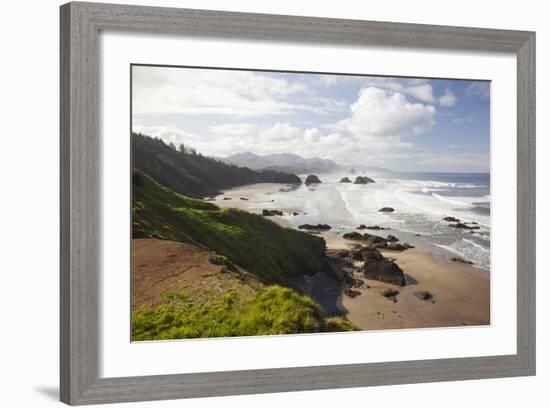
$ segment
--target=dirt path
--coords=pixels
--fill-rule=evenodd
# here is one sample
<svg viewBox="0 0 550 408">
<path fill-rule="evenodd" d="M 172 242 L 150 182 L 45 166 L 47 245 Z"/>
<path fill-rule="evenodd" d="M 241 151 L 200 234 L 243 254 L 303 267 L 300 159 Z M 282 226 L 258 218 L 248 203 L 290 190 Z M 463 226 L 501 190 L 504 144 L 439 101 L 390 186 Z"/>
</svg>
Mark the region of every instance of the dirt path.
<svg viewBox="0 0 550 408">
<path fill-rule="evenodd" d="M 252 291 L 257 282 L 247 282 L 247 286 L 242 284 L 238 274 L 227 272 L 222 265 L 212 264 L 209 260 L 215 253 L 190 244 L 154 239 L 133 239 L 132 244 L 132 307 L 133 311 L 167 302 L 166 295 L 172 293 L 183 293 L 198 301 L 207 292 L 216 295 L 231 289 L 246 290 Z"/>
</svg>

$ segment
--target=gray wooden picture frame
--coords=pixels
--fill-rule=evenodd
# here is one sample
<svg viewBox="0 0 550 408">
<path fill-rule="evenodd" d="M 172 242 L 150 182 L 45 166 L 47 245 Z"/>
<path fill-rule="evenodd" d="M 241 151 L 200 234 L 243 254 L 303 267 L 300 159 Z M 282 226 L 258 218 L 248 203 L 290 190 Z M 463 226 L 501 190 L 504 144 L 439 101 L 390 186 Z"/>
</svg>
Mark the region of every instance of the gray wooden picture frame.
<svg viewBox="0 0 550 408">
<path fill-rule="evenodd" d="M 61 164 L 61 233 L 60 380 L 61 400 L 70 405 L 184 398 L 352 387 L 534 375 L 535 371 L 535 32 L 303 17 L 89 3 L 69 3 L 61 7 L 61 105 L 60 110 Z M 325 366 L 118 378 L 99 378 L 98 322 L 100 233 L 99 226 L 99 166 L 100 162 L 98 112 L 99 55 L 98 36 L 101 30 L 258 40 L 357 46 L 369 45 L 513 53 L 517 56 L 517 234 L 517 353 L 513 355 Z"/>
</svg>

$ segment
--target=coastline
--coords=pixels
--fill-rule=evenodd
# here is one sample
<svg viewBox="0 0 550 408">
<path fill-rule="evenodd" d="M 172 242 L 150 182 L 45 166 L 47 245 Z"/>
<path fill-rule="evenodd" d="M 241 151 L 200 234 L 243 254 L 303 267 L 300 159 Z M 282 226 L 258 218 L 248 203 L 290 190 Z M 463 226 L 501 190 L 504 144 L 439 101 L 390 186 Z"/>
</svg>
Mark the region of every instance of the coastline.
<svg viewBox="0 0 550 408">
<path fill-rule="evenodd" d="M 405 273 L 407 285 L 400 287 L 375 280 L 365 279 L 360 271 L 354 271 L 352 276 L 363 282 L 360 287 L 354 289 L 360 293 L 353 297 L 341 293 L 338 302 L 347 318 L 363 330 L 469 326 L 490 324 L 490 285 L 489 272 L 475 266 L 453 262 L 422 247 L 400 251 L 380 250 L 385 257 L 393 260 Z M 251 212 L 261 214 L 263 208 L 276 209 L 283 212 L 284 216 L 270 216 L 271 220 L 284 227 L 290 227 L 289 218 L 296 212 L 302 212 L 297 208 L 279 208 L 268 195 L 281 190 L 285 185 L 265 183 L 240 187 L 225 191 L 212 201 L 223 208 L 237 208 Z M 345 239 L 339 234 L 329 232 L 319 234 L 325 239 L 328 249 L 348 249 L 356 243 Z M 382 295 L 385 289 L 393 289 L 399 291 L 394 301 Z M 422 300 L 414 292 L 427 291 L 434 296 L 428 300 Z M 316 297 L 321 296 L 320 303 L 324 301 L 323 296 L 334 298 L 334 294 L 318 292 Z M 374 231 L 375 235 L 383 232 Z"/>
</svg>

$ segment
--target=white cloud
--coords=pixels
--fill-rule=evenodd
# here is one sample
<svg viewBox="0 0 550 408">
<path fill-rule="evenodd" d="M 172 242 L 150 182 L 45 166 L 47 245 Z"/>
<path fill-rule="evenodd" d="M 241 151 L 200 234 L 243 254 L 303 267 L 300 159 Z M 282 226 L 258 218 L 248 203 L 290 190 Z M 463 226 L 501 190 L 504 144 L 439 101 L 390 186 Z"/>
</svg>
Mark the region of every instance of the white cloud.
<svg viewBox="0 0 550 408">
<path fill-rule="evenodd" d="M 299 128 L 292 125 L 288 123 L 277 123 L 272 126 L 268 128 L 261 131 L 259 135 L 261 139 L 267 142 L 276 142 L 287 141 L 303 137 L 303 132 Z"/>
<path fill-rule="evenodd" d="M 379 88 L 369 87 L 361 91 L 358 99 L 351 107 L 352 113 L 351 117 L 341 122 L 352 134 L 359 138 L 368 139 L 380 138 L 384 139 L 391 138 L 391 142 L 396 142 L 400 137 L 412 134 L 418 134 L 429 130 L 434 123 L 435 107 L 419 103 L 411 103 L 406 100 L 405 96 L 399 93 L 392 94 Z"/>
<path fill-rule="evenodd" d="M 236 135 L 242 135 L 249 134 L 257 128 L 257 125 L 248 123 L 237 123 L 233 124 L 226 124 L 208 127 L 210 131 L 217 134 Z"/>
<path fill-rule="evenodd" d="M 301 109 L 310 110 L 314 108 L 289 102 L 289 97 L 304 91 L 304 84 L 292 83 L 282 78 L 276 78 L 248 71 L 226 71 L 218 70 L 146 67 L 136 66 L 133 70 L 133 109 L 135 114 L 191 114 L 198 115 L 211 114 L 241 116 L 257 116 L 269 114 L 281 114 Z"/>
<path fill-rule="evenodd" d="M 172 125 L 166 126 L 145 126 L 134 123 L 133 126 L 133 132 L 140 133 L 156 138 L 161 139 L 168 144 L 172 143 L 177 146 L 182 143 L 186 144 L 190 143 L 195 144 L 201 142 L 201 138 L 194 134 L 183 131 L 176 126 Z"/>
<path fill-rule="evenodd" d="M 394 79 L 377 77 L 372 77 L 363 80 L 362 84 L 365 86 L 371 86 L 396 92 L 413 97 L 423 102 L 432 103 L 436 103 L 437 101 L 433 94 L 433 88 L 427 79 L 414 79 L 414 78 L 398 81 Z"/>
<path fill-rule="evenodd" d="M 444 106 L 449 107 L 454 106 L 457 100 L 456 96 L 453 93 L 450 88 L 447 88 L 444 95 L 439 98 L 439 103 Z"/>
<path fill-rule="evenodd" d="M 433 90 L 431 85 L 427 84 L 422 84 L 420 85 L 412 86 L 406 88 L 405 92 L 413 96 L 422 101 L 432 103 L 436 101 L 433 95 Z"/>
</svg>

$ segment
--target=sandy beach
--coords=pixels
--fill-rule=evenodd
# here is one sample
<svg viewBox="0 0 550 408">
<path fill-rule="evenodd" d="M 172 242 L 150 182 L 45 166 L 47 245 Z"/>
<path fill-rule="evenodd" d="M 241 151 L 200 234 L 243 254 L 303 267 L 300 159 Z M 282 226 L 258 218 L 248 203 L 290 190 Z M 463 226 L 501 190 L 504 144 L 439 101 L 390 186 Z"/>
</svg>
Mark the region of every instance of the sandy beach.
<svg viewBox="0 0 550 408">
<path fill-rule="evenodd" d="M 353 298 L 342 293 L 339 302 L 349 320 L 364 330 L 441 327 L 484 325 L 490 324 L 490 281 L 488 272 L 480 274 L 475 266 L 456 263 L 440 258 L 420 249 L 410 249 L 405 251 L 381 251 L 384 256 L 394 260 L 405 273 L 407 285 L 400 287 L 375 280 L 365 279 L 358 269 L 352 276 L 364 282 L 357 290 L 361 293 Z M 215 198 L 216 205 L 237 208 L 260 214 L 263 208 L 278 209 L 284 213 L 283 217 L 275 216 L 269 218 L 284 226 L 289 226 L 289 218 L 295 212 L 302 212 L 299 208 L 280 208 L 268 197 L 286 186 L 278 184 L 256 184 L 226 191 Z M 348 249 L 356 243 L 342 238 L 341 233 L 333 232 L 321 234 L 327 243 L 327 249 Z M 387 289 L 394 289 L 400 292 L 394 300 L 383 296 L 382 292 Z M 427 291 L 434 296 L 428 300 L 421 300 L 414 292 Z M 373 231 L 373 233 L 383 235 L 383 231 Z"/>
<path fill-rule="evenodd" d="M 263 183 L 244 186 L 233 189 L 222 192 L 224 193 L 213 198 L 213 202 L 217 205 L 224 208 L 235 208 L 245 210 L 252 213 L 261 214 L 263 208 L 275 208 L 289 215 L 293 214 L 301 210 L 297 208 L 281 208 L 274 206 L 273 201 L 268 197 L 273 193 L 289 187 L 283 184 Z M 288 227 L 289 224 L 287 220 L 278 216 L 272 216 L 271 220 L 282 226 Z"/>
</svg>

